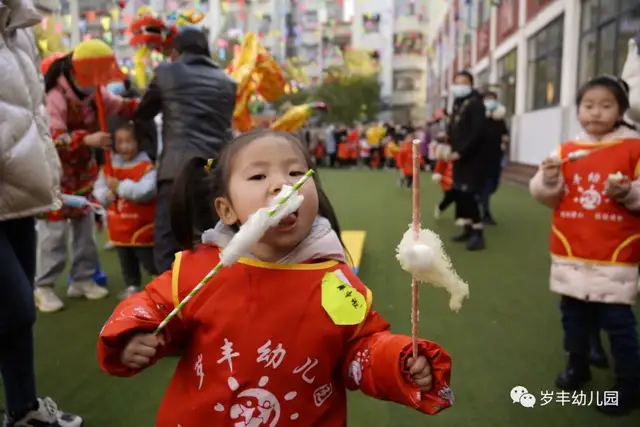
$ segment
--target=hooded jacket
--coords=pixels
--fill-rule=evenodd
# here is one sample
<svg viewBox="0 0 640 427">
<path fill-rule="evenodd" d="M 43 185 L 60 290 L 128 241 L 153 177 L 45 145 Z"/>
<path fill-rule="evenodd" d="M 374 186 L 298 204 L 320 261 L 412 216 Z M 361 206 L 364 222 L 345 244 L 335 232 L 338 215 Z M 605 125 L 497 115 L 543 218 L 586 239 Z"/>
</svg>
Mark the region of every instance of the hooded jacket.
<svg viewBox="0 0 640 427">
<path fill-rule="evenodd" d="M 44 105 L 44 86 L 41 72 L 39 55 L 34 35 L 29 28 L 40 22 L 41 18 L 31 0 L 0 0 L 0 88 L 0 171 L 0 221 L 37 215 L 60 207 L 59 188 L 61 165 L 49 133 L 48 119 Z"/>
</svg>

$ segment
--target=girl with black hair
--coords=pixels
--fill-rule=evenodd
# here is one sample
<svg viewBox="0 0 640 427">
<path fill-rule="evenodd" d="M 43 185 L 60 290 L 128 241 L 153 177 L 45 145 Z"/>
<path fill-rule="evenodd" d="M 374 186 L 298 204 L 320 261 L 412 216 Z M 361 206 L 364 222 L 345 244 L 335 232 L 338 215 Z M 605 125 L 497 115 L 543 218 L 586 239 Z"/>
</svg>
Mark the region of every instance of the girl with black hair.
<svg viewBox="0 0 640 427">
<path fill-rule="evenodd" d="M 628 84 L 614 76 L 602 76 L 591 80 L 581 87 L 577 96 L 578 118 L 583 130 L 575 140 L 563 143 L 550 157 L 543 161 L 539 170 L 530 183 L 530 191 L 535 199 L 554 209 L 550 242 L 551 259 L 550 290 L 561 295 L 561 308 L 565 350 L 568 354 L 568 365 L 555 381 L 559 388 L 571 390 L 581 389 L 591 378 L 590 365 L 590 337 L 601 328 L 608 332 L 617 380 L 612 390 L 618 397 L 617 404 L 598 404 L 599 411 L 616 415 L 627 414 L 636 406 L 640 397 L 640 351 L 635 317 L 632 309 L 638 294 L 638 267 L 640 263 L 640 181 L 638 167 L 640 163 L 640 135 L 622 118 L 629 107 Z"/>
<path fill-rule="evenodd" d="M 103 149 L 112 145 L 109 134 L 99 131 L 94 95 L 95 87 L 81 87 L 75 80 L 72 61 L 72 52 L 54 61 L 45 73 L 46 107 L 49 119 L 50 132 L 63 167 L 61 186 L 62 193 L 81 196 L 91 196 L 94 183 L 98 175 L 98 169 L 94 155 L 94 149 Z M 108 293 L 107 289 L 95 283 L 94 275 L 98 266 L 98 253 L 94 237 L 94 220 L 90 208 L 78 208 L 65 207 L 47 214 L 46 219 L 38 220 L 38 239 L 39 261 L 37 266 L 35 295 L 38 308 L 44 312 L 54 312 L 62 309 L 64 305 L 55 293 L 53 288 L 67 261 L 67 227 L 71 228 L 71 283 L 67 292 L 69 297 L 83 297 L 91 300 L 105 298 Z M 137 100 L 126 100 L 103 88 L 102 95 L 106 115 L 120 115 L 127 118 L 131 117 L 137 104 Z"/>
<path fill-rule="evenodd" d="M 172 224 L 177 240 L 189 250 L 177 253 L 172 269 L 148 284 L 143 292 L 123 301 L 100 333 L 98 355 L 103 370 L 117 376 L 133 376 L 166 355 L 180 353 L 182 357 L 157 414 L 156 427 L 192 426 L 246 424 L 335 426 L 346 425 L 346 389 L 359 389 L 370 396 L 403 404 L 432 415 L 452 405 L 453 398 L 449 386 L 451 357 L 436 343 L 419 339 L 420 357 L 411 358 L 411 337 L 392 334 L 386 321 L 372 309 L 372 294 L 350 269 L 340 238 L 337 217 L 317 178 L 306 183 L 299 192 L 305 199 L 299 209 L 268 231 L 246 256 L 214 276 L 159 336 L 152 333 L 162 320 L 218 262 L 220 253 L 251 214 L 268 204 L 287 185 L 293 185 L 313 164 L 302 143 L 290 134 L 261 129 L 244 134 L 228 144 L 213 165 L 205 159 L 192 158 L 176 181 L 172 211 Z M 206 200 L 221 219 L 214 229 L 204 232 L 202 243 L 194 246 L 191 205 L 202 181 L 207 183 L 210 193 Z M 194 382 L 194 364 L 199 375 Z"/>
</svg>

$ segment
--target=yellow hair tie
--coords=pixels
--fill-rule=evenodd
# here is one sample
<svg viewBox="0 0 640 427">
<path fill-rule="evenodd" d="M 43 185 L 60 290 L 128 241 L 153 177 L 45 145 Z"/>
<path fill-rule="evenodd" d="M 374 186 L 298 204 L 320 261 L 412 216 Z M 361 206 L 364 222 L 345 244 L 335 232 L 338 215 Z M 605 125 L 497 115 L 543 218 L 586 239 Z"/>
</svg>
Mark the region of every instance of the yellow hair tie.
<svg viewBox="0 0 640 427">
<path fill-rule="evenodd" d="M 208 159 L 206 164 L 204 167 L 205 172 L 207 173 L 211 173 L 212 168 L 214 163 L 214 159 L 213 158 L 209 158 L 211 159 Z"/>
</svg>

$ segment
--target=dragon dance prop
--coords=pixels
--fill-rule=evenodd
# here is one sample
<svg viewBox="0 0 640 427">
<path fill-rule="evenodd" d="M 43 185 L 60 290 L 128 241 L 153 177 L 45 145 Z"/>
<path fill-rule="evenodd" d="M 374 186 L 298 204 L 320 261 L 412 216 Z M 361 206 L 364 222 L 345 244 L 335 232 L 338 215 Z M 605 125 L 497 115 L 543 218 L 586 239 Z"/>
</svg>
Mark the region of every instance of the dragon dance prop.
<svg viewBox="0 0 640 427">
<path fill-rule="evenodd" d="M 225 70 L 237 84 L 236 101 L 234 112 L 234 128 L 242 132 L 249 131 L 254 127 L 248 105 L 251 96 L 256 92 L 265 102 L 274 102 L 285 94 L 286 81 L 284 78 L 282 70 L 278 64 L 263 46 L 259 44 L 256 34 L 251 32 L 246 34 L 239 52 L 234 57 L 233 61 Z"/>
<path fill-rule="evenodd" d="M 271 129 L 279 131 L 289 132 L 293 132 L 301 128 L 304 124 L 312 115 L 316 111 L 326 111 L 327 107 L 325 103 L 319 102 L 310 103 L 294 106 L 290 108 L 278 119 L 270 126 Z"/>
<path fill-rule="evenodd" d="M 256 33 L 249 32 L 244 36 L 242 45 L 225 71 L 237 84 L 236 101 L 233 117 L 233 127 L 240 132 L 249 131 L 255 127 L 249 107 L 249 102 L 252 96 L 256 95 L 265 102 L 271 103 L 284 96 L 287 82 L 279 64 L 259 42 Z M 169 54 L 173 41 L 183 27 L 200 22 L 205 16 L 191 10 L 180 13 L 174 12 L 169 18 L 175 20 L 173 24 L 158 17 L 156 13 L 147 6 L 143 6 L 138 10 L 136 19 L 132 21 L 128 31 L 132 34 L 129 44 L 136 49 L 134 60 L 135 79 L 138 87 L 142 89 L 147 86 L 149 79 L 148 66 L 151 62 L 151 52 L 157 52 L 165 56 Z M 300 128 L 313 112 L 326 110 L 326 105 L 319 103 L 295 106 L 274 123 L 275 129 L 292 132 Z"/>
<path fill-rule="evenodd" d="M 462 307 L 462 301 L 469 297 L 469 286 L 456 273 L 438 235 L 429 229 L 421 229 L 420 202 L 420 140 L 414 140 L 412 154 L 413 161 L 412 216 L 412 223 L 397 248 L 397 258 L 402 268 L 412 275 L 412 294 L 411 315 L 413 354 L 414 358 L 418 356 L 418 348 L 417 344 L 419 328 L 419 294 L 418 283 L 422 282 L 446 289 L 450 295 L 450 310 L 457 311 Z"/>
<path fill-rule="evenodd" d="M 95 87 L 95 100 L 100 127 L 103 132 L 107 132 L 106 117 L 102 95 L 102 91 L 103 87 L 114 81 L 123 81 L 125 77 L 118 67 L 113 50 L 103 41 L 99 39 L 92 39 L 81 42 L 73 51 L 72 58 L 72 64 L 74 77 L 78 84 L 83 87 Z M 105 173 L 111 174 L 111 159 L 109 150 L 105 150 Z"/>
<path fill-rule="evenodd" d="M 145 5 L 140 7 L 137 12 L 136 17 L 131 23 L 128 30 L 132 35 L 128 44 L 135 49 L 134 61 L 135 78 L 137 86 L 141 89 L 145 88 L 149 81 L 148 66 L 151 62 L 151 53 L 155 51 L 165 56 L 169 54 L 174 40 L 182 27 L 196 24 L 204 19 L 204 15 L 191 9 L 183 12 L 173 12 L 166 21 L 162 19 L 149 7 Z"/>
</svg>

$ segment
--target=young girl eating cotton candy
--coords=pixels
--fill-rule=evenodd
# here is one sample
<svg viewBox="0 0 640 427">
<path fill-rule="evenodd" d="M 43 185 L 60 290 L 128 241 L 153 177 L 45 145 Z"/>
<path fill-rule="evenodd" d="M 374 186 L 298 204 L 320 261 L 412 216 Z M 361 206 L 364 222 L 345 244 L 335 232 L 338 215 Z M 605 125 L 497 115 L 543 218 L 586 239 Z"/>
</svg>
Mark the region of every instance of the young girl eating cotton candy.
<svg viewBox="0 0 640 427">
<path fill-rule="evenodd" d="M 143 291 L 120 303 L 100 334 L 98 354 L 102 370 L 116 376 L 132 376 L 168 355 L 179 353 L 182 357 L 157 414 L 156 427 L 201 427 L 212 425 L 277 426 L 346 426 L 346 390 L 359 390 L 373 397 L 406 405 L 428 414 L 436 414 L 454 403 L 449 385 L 451 358 L 437 343 L 419 340 L 420 357 L 411 358 L 411 338 L 390 333 L 389 324 L 372 308 L 373 294 L 352 272 L 347 264 L 335 213 L 317 178 L 309 181 L 299 190 L 304 199 L 300 208 L 269 231 L 238 263 L 222 268 L 167 326 L 159 336 L 152 334 L 156 327 L 220 260 L 220 254 L 250 215 L 270 203 L 285 185 L 293 185 L 312 165 L 304 146 L 289 134 L 260 129 L 240 136 L 226 146 L 210 171 L 206 159 L 192 159 L 177 181 L 171 221 L 178 241 L 190 249 L 177 254 L 172 270 L 153 280 Z M 203 234 L 202 242 L 193 246 L 193 228 L 189 220 L 193 194 L 200 192 L 202 179 L 209 185 L 212 205 L 221 222 Z"/>
<path fill-rule="evenodd" d="M 568 354 L 568 365 L 555 381 L 558 388 L 572 390 L 581 389 L 591 378 L 589 363 L 590 337 L 595 329 L 601 327 L 608 332 L 617 380 L 613 389 L 619 398 L 616 405 L 598 403 L 597 409 L 610 414 L 624 414 L 630 412 L 640 397 L 640 357 L 636 323 L 632 308 L 637 296 L 638 266 L 640 262 L 640 160 L 640 136 L 622 118 L 629 105 L 627 84 L 618 78 L 605 76 L 592 79 L 580 89 L 577 99 L 579 121 L 584 131 L 574 140 L 563 143 L 552 156 L 545 160 L 529 185 L 533 197 L 554 209 L 550 245 L 552 260 L 550 283 L 552 291 L 560 294 L 565 349 Z"/>
</svg>

